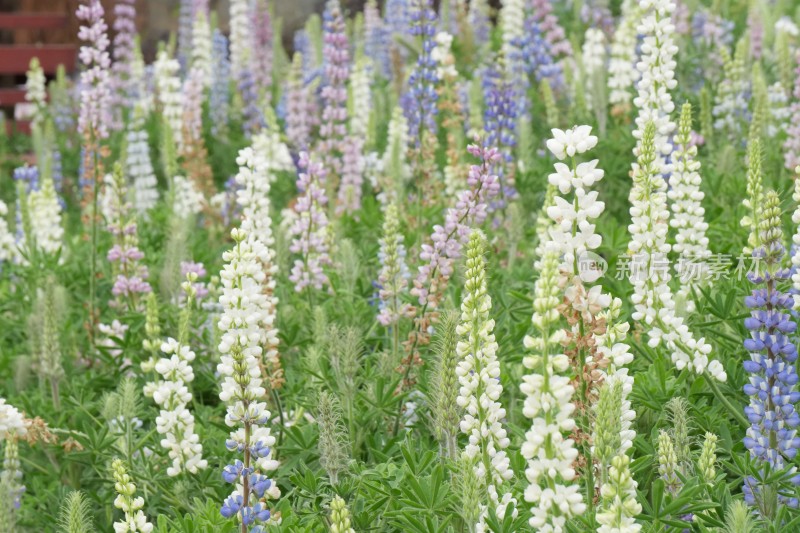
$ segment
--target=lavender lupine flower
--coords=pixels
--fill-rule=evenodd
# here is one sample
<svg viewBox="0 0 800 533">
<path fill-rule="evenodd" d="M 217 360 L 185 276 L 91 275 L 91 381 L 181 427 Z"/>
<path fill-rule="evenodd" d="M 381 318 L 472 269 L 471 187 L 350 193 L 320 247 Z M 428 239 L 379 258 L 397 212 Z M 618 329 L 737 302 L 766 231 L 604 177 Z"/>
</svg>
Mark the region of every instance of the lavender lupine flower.
<svg viewBox="0 0 800 533">
<path fill-rule="evenodd" d="M 391 68 L 389 52 L 389 30 L 386 26 L 381 18 L 379 9 L 376 0 L 369 0 L 364 8 L 364 52 L 370 60 L 372 67 L 385 79 L 391 79 Z"/>
<path fill-rule="evenodd" d="M 502 209 L 506 207 L 507 203 L 515 198 L 517 194 L 514 182 L 513 151 L 517 143 L 516 137 L 517 107 L 515 103 L 515 92 L 501 70 L 490 65 L 484 77 L 484 98 L 486 105 L 484 112 L 484 130 L 486 134 L 484 146 L 496 146 L 502 155 L 501 160 L 491 170 L 500 178 L 500 200 L 492 205 L 492 209 Z"/>
<path fill-rule="evenodd" d="M 421 37 L 421 50 L 418 56 L 416 65 L 408 80 L 408 90 L 403 96 L 402 101 L 406 118 L 408 122 L 410 140 L 418 149 L 421 145 L 425 131 L 434 137 L 436 133 L 437 95 L 436 86 L 439 82 L 437 71 L 437 64 L 431 54 L 436 45 L 435 37 L 436 33 L 436 12 L 432 9 L 430 0 L 417 0 L 411 13 L 411 35 Z"/>
<path fill-rule="evenodd" d="M 448 209 L 443 226 L 435 225 L 430 244 L 426 243 L 422 245 L 420 259 L 425 262 L 419 267 L 411 294 L 417 297 L 420 304 L 432 310 L 437 307 L 447 283 L 453 272 L 455 260 L 461 256 L 461 250 L 468 240 L 470 229 L 478 226 L 486 220 L 489 202 L 499 193 L 500 186 L 498 178 L 490 172 L 490 168 L 500 160 L 502 156 L 497 149 L 470 145 L 468 149 L 469 153 L 481 159 L 481 165 L 471 165 L 467 181 L 468 189 L 460 193 L 454 207 Z"/>
<path fill-rule="evenodd" d="M 183 143 L 182 136 L 183 131 L 182 120 L 183 109 L 182 105 L 181 82 L 179 75 L 180 65 L 176 59 L 172 59 L 165 50 L 160 50 L 154 65 L 154 81 L 156 88 L 157 101 L 160 106 L 164 121 L 169 125 L 179 150 Z"/>
<path fill-rule="evenodd" d="M 131 205 L 128 201 L 121 167 L 118 165 L 110 181 L 107 180 L 108 194 L 110 203 L 106 218 L 107 228 L 114 239 L 114 244 L 107 254 L 107 260 L 113 264 L 113 273 L 115 280 L 112 290 L 115 299 L 109 305 L 116 306 L 127 305 L 130 310 L 137 309 L 139 296 L 151 292 L 151 287 L 147 281 L 149 275 L 147 267 L 139 262 L 145 257 L 143 253 L 138 247 L 137 226 L 135 217 L 132 213 Z"/>
<path fill-rule="evenodd" d="M 490 8 L 487 0 L 470 0 L 468 16 L 468 22 L 473 34 L 473 38 L 478 47 L 483 48 L 489 41 L 491 29 Z"/>
<path fill-rule="evenodd" d="M 113 78 L 112 113 L 113 126 L 116 131 L 122 127 L 124 110 L 130 107 L 132 94 L 131 81 L 131 66 L 134 56 L 134 48 L 136 44 L 136 0 L 118 0 L 114 7 L 114 20 L 113 27 L 115 34 L 113 41 L 113 57 L 112 74 Z"/>
<path fill-rule="evenodd" d="M 347 91 L 346 84 L 349 73 L 349 46 L 343 18 L 338 0 L 328 0 L 324 14 L 323 45 L 324 65 L 324 86 L 321 93 L 324 104 L 318 150 L 323 163 L 329 174 L 328 178 L 332 186 L 341 173 L 344 148 L 343 143 L 347 125 Z"/>
<path fill-rule="evenodd" d="M 311 161 L 307 153 L 302 151 L 298 165 L 301 170 L 298 177 L 297 186 L 301 194 L 294 207 L 297 216 L 289 231 L 293 239 L 290 248 L 291 253 L 300 254 L 301 258 L 294 261 L 289 278 L 295 285 L 295 290 L 300 293 L 308 286 L 320 290 L 329 283 L 328 277 L 322 268 L 331 264 L 327 230 L 328 220 L 325 210 L 328 200 L 325 193 L 326 171 L 321 164 Z"/>
<path fill-rule="evenodd" d="M 296 51 L 293 58 L 292 66 L 288 77 L 285 94 L 286 104 L 286 134 L 290 144 L 296 149 L 307 149 L 310 141 L 311 131 L 317 117 L 313 96 L 303 80 L 303 55 Z"/>
<path fill-rule="evenodd" d="M 553 12 L 552 0 L 532 0 L 531 4 L 533 16 L 544 34 L 546 40 L 551 47 L 551 52 L 554 58 L 559 58 L 572 55 L 572 48 L 563 28 L 560 24 L 557 17 Z"/>
<path fill-rule="evenodd" d="M 212 83 L 209 96 L 209 112 L 211 120 L 211 131 L 214 136 L 226 136 L 229 117 L 230 77 L 231 66 L 228 57 L 228 41 L 218 28 L 214 30 L 212 41 Z"/>
<path fill-rule="evenodd" d="M 101 140 L 106 138 L 109 132 L 111 93 L 109 70 L 111 62 L 108 51 L 109 41 L 107 33 L 108 28 L 104 20 L 104 11 L 100 0 L 88 0 L 87 4 L 79 5 L 76 14 L 77 18 L 85 23 L 79 30 L 78 37 L 87 43 L 80 48 L 79 59 L 86 68 L 81 74 L 80 80 L 82 89 L 80 95 L 81 100 L 78 131 L 87 138 L 94 140 Z"/>
<path fill-rule="evenodd" d="M 746 306 L 751 309 L 751 316 L 745 320 L 745 325 L 750 332 L 751 339 L 745 340 L 744 345 L 751 358 L 743 364 L 745 369 L 751 376 L 743 391 L 750 397 L 750 403 L 744 410 L 750 424 L 743 443 L 753 459 L 760 464 L 769 464 L 772 470 L 781 470 L 792 462 L 800 446 L 797 430 L 800 420 L 795 406 L 800 399 L 800 393 L 797 389 L 798 376 L 796 371 L 797 349 L 791 337 L 798 327 L 789 314 L 795 303 L 792 295 L 781 292 L 777 285 L 790 278 L 790 270 L 781 267 L 784 251 L 780 215 L 780 199 L 775 191 L 769 191 L 765 196 L 759 229 L 760 233 L 757 245 L 753 252 L 756 268 L 747 276 L 757 287 L 745 301 Z M 772 504 L 765 501 L 773 491 L 766 491 L 752 475 L 745 479 L 743 490 L 746 502 L 762 510 Z M 779 496 L 781 503 L 797 508 L 798 498 Z M 791 480 L 793 484 L 800 485 L 800 476 L 793 467 Z"/>
<path fill-rule="evenodd" d="M 179 8 L 178 23 L 177 48 L 177 58 L 183 71 L 187 70 L 192 52 L 192 34 L 194 19 L 194 0 L 180 0 Z"/>
<path fill-rule="evenodd" d="M 392 35 L 406 35 L 408 31 L 410 19 L 410 13 L 409 0 L 386 0 L 384 11 L 384 18 L 386 26 Z"/>
<path fill-rule="evenodd" d="M 241 96 L 243 105 L 243 129 L 248 140 L 266 126 L 266 120 L 259 104 L 258 88 L 251 70 L 246 68 L 240 72 L 239 80 L 237 87 Z"/>
<path fill-rule="evenodd" d="M 254 21 L 253 44 L 254 57 L 251 67 L 256 85 L 260 91 L 259 98 L 260 102 L 268 102 L 272 83 L 273 53 L 273 29 L 268 0 L 256 0 L 253 16 Z"/>
<path fill-rule="evenodd" d="M 361 202 L 365 164 L 364 163 L 363 150 L 364 138 L 355 134 L 351 134 L 343 141 L 343 162 L 341 180 L 337 197 L 336 214 L 339 215 L 343 213 L 354 214 L 361 208 Z"/>
<path fill-rule="evenodd" d="M 692 19 L 692 38 L 694 42 L 704 46 L 712 50 L 729 47 L 733 41 L 734 22 L 721 18 L 718 14 L 710 13 L 706 8 L 700 8 L 695 13 Z"/>
<path fill-rule="evenodd" d="M 139 213 L 143 213 L 155 206 L 158 200 L 157 179 L 154 172 L 150 155 L 149 136 L 145 127 L 144 104 L 140 101 L 134 106 L 133 115 L 126 137 L 127 144 L 126 163 L 126 172 L 133 189 L 133 201 L 134 207 Z"/>
</svg>

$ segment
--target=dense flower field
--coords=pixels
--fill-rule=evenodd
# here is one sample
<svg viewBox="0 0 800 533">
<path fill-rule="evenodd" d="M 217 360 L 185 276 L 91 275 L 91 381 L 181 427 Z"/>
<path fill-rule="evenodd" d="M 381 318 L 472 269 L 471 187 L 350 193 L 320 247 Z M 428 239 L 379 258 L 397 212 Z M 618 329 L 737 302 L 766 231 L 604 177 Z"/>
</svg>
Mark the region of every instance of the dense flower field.
<svg viewBox="0 0 800 533">
<path fill-rule="evenodd" d="M 50 83 L 34 59 L 26 83 L 32 135 L 2 135 L 0 148 L 0 533 L 21 532 L 470 532 L 799 532 L 797 321 L 800 302 L 800 13 L 793 1 L 583 0 L 505 0 L 496 12 L 486 0 L 425 0 L 369 0 L 361 13 L 344 13 L 336 0 L 308 20 L 287 53 L 269 0 L 231 0 L 226 34 L 204 0 L 181 0 L 177 37 L 161 44 L 152 64 L 143 58 L 135 24 L 136 0 L 118 0 L 107 13 L 98 0 L 83 0 L 78 9 L 81 69 L 74 80 L 61 73 Z"/>
</svg>

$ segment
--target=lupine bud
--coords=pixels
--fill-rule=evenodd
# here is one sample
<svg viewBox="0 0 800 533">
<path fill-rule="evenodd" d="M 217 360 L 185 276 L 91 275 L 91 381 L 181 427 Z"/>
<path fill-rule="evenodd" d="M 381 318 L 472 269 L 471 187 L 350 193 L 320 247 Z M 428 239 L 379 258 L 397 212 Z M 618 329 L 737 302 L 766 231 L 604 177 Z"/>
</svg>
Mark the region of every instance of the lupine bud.
<svg viewBox="0 0 800 533">
<path fill-rule="evenodd" d="M 677 475 L 678 466 L 675 452 L 673 442 L 668 433 L 661 431 L 658 437 L 657 451 L 658 459 L 658 470 L 660 477 L 664 480 L 667 491 L 674 495 L 676 495 L 680 489 L 681 483 Z"/>
<path fill-rule="evenodd" d="M 330 504 L 331 514 L 330 520 L 331 522 L 330 533 L 355 533 L 355 530 L 351 527 L 350 518 L 350 514 L 345 501 L 337 495 L 333 499 Z"/>
<path fill-rule="evenodd" d="M 136 486 L 133 482 L 124 463 L 120 459 L 116 459 L 112 462 L 111 469 L 115 484 L 115 489 L 118 495 L 114 502 L 114 506 L 123 511 L 125 516 L 124 520 L 116 521 L 113 526 L 115 533 L 149 533 L 153 532 L 153 526 L 147 519 L 142 509 L 144 502 L 143 498 L 134 496 L 136 491 Z"/>
<path fill-rule="evenodd" d="M 330 392 L 323 390 L 319 395 L 317 409 L 317 421 L 319 432 L 318 446 L 320 455 L 320 464 L 327 473 L 332 484 L 337 484 L 341 473 L 347 470 L 350 460 L 350 445 L 348 431 L 342 420 L 341 406 L 338 399 Z"/>
<path fill-rule="evenodd" d="M 601 525 L 597 528 L 597 533 L 636 533 L 641 530 L 641 526 L 635 522 L 635 516 L 642 512 L 642 507 L 636 500 L 636 484 L 631 475 L 629 467 L 630 459 L 625 454 L 616 456 L 612 459 L 607 477 L 608 481 L 602 485 L 600 493 L 601 500 L 596 517 L 597 522 Z"/>
<path fill-rule="evenodd" d="M 717 458 L 716 454 L 718 438 L 714 433 L 706 432 L 700 456 L 698 460 L 697 468 L 702 480 L 709 485 L 715 481 L 716 473 L 715 467 Z"/>
</svg>

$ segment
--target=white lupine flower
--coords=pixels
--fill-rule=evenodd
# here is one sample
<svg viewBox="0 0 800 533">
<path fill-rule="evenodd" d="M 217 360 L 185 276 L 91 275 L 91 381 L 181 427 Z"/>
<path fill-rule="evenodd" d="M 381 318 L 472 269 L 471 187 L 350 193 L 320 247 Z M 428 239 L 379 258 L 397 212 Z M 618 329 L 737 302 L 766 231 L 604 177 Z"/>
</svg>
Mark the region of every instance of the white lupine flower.
<svg viewBox="0 0 800 533">
<path fill-rule="evenodd" d="M 691 144 L 691 105 L 687 103 L 682 108 L 679 133 L 676 138 L 677 148 L 673 158 L 675 162 L 673 170 L 669 178 L 669 187 L 668 198 L 672 201 L 671 206 L 672 215 L 669 222 L 670 226 L 677 230 L 676 243 L 672 249 L 679 254 L 677 273 L 681 279 L 681 287 L 677 294 L 678 300 L 686 302 L 686 313 L 694 312 L 694 302 L 691 298 L 693 287 L 699 286 L 708 275 L 708 266 L 706 262 L 711 255 L 708 245 L 709 241 L 705 234 L 709 224 L 705 223 L 703 203 L 704 194 L 701 190 L 700 162 L 696 160 L 697 147 Z"/>
<path fill-rule="evenodd" d="M 791 108 L 788 104 L 788 95 L 779 81 L 769 86 L 767 96 L 769 107 L 770 119 L 767 125 L 765 134 L 770 138 L 773 138 L 780 133 L 786 130 L 790 118 L 792 114 Z"/>
<path fill-rule="evenodd" d="M 605 35 L 601 29 L 595 28 L 590 28 L 586 30 L 584 42 L 582 50 L 582 65 L 584 73 L 584 91 L 586 95 L 588 108 L 593 109 L 599 105 L 603 105 L 604 102 L 594 102 L 596 92 L 595 82 L 603 80 L 603 76 L 607 66 L 607 57 L 606 40 Z"/>
<path fill-rule="evenodd" d="M 632 98 L 631 89 L 640 78 L 640 74 L 636 67 L 637 57 L 637 25 L 639 18 L 638 2 L 634 0 L 623 0 L 621 7 L 622 16 L 616 29 L 611 44 L 608 71 L 609 104 L 614 105 L 628 105 Z"/>
<path fill-rule="evenodd" d="M 503 55 L 507 60 L 515 58 L 518 55 L 516 51 L 519 47 L 518 43 L 525 37 L 526 4 L 526 0 L 506 0 L 502 4 L 499 14 L 499 21 L 502 32 L 503 41 L 502 46 Z M 511 63 L 509 62 L 506 68 L 511 69 Z"/>
<path fill-rule="evenodd" d="M 201 73 L 200 78 L 204 88 L 210 87 L 213 78 L 212 73 L 212 43 L 211 30 L 206 12 L 202 9 L 198 9 L 193 25 L 192 32 L 191 68 L 196 69 Z"/>
<path fill-rule="evenodd" d="M 437 75 L 438 79 L 442 80 L 459 76 L 455 67 L 455 61 L 451 50 L 453 39 L 453 35 L 445 31 L 439 31 L 435 37 L 435 45 L 431 52 L 431 59 L 437 64 Z"/>
<path fill-rule="evenodd" d="M 160 50 L 154 65 L 154 73 L 157 101 L 162 111 L 162 115 L 172 131 L 173 136 L 179 149 L 182 145 L 182 124 L 183 102 L 181 81 L 179 77 L 180 65 L 177 59 L 171 58 L 165 50 Z"/>
<path fill-rule="evenodd" d="M 229 9 L 230 19 L 229 25 L 230 29 L 230 49 L 231 71 L 232 79 L 240 79 L 242 72 L 249 67 L 253 39 L 251 29 L 252 25 L 250 3 L 248 0 L 231 0 Z"/>
<path fill-rule="evenodd" d="M 23 437 L 27 432 L 27 427 L 24 416 L 14 407 L 6 402 L 5 398 L 0 398 L 0 442 L 11 436 Z"/>
<path fill-rule="evenodd" d="M 498 346 L 493 333 L 494 320 L 490 318 L 491 299 L 487 292 L 484 251 L 486 238 L 478 230 L 471 234 L 467 252 L 465 289 L 461 307 L 461 321 L 456 330 L 460 338 L 455 349 L 459 360 L 456 370 L 460 386 L 457 402 L 465 411 L 460 424 L 461 431 L 468 436 L 468 442 L 462 455 L 471 462 L 477 478 L 487 493 L 483 505 L 493 505 L 498 516 L 504 516 L 506 505 L 515 503 L 506 490 L 502 496 L 498 491 L 513 475 L 505 449 L 511 444 L 503 424 L 506 413 L 499 400 L 503 390 L 500 381 L 500 365 L 496 354 Z M 486 512 L 484 508 L 477 530 L 483 532 Z"/>
<path fill-rule="evenodd" d="M 747 114 L 750 85 L 746 65 L 747 50 L 743 43 L 737 47 L 732 57 L 726 48 L 721 48 L 720 52 L 724 63 L 723 67 L 724 75 L 722 80 L 718 85 L 712 112 L 715 119 L 713 126 L 715 130 L 726 132 L 731 141 L 737 140 L 743 124 L 743 117 Z"/>
<path fill-rule="evenodd" d="M 365 139 L 369 136 L 369 128 L 370 116 L 372 108 L 370 82 L 370 62 L 367 56 L 362 56 L 354 65 L 350 79 L 350 100 L 351 104 L 350 121 L 350 135 Z"/>
<path fill-rule="evenodd" d="M 581 154 L 595 147 L 598 141 L 596 136 L 591 135 L 591 126 L 583 125 L 566 130 L 554 129 L 551 130 L 553 137 L 546 142 L 547 147 L 559 160 L 563 160 L 568 157 L 573 157 L 577 154 Z"/>
<path fill-rule="evenodd" d="M 144 124 L 145 111 L 146 103 L 140 99 L 135 106 L 132 119 L 126 136 L 127 140 L 126 165 L 127 172 L 131 185 L 130 189 L 133 193 L 132 204 L 140 214 L 154 207 L 158 200 L 157 179 L 154 172 L 150 155 L 149 136 Z"/>
<path fill-rule="evenodd" d="M 559 351 L 564 332 L 558 326 L 559 313 L 557 309 L 561 302 L 558 280 L 559 252 L 547 247 L 539 264 L 540 276 L 535 285 L 532 322 L 538 336 L 525 336 L 524 345 L 530 352 L 522 363 L 532 372 L 524 376 L 520 389 L 525 396 L 522 413 L 532 421 L 520 454 L 527 460 L 526 476 L 528 484 L 524 494 L 525 501 L 533 504 L 529 523 L 536 531 L 561 532 L 566 531 L 566 521 L 586 510 L 578 484 L 572 483 L 577 476 L 572 465 L 579 455 L 573 440 L 564 437 L 577 426 L 571 417 L 575 407 L 571 400 L 574 392 L 568 376 L 559 374 L 569 370 L 569 359 Z"/>
<path fill-rule="evenodd" d="M 786 16 L 782 16 L 775 24 L 775 33 L 785 33 L 790 36 L 796 37 L 800 34 L 800 30 L 790 17 Z"/>
<path fill-rule="evenodd" d="M 174 176 L 173 181 L 174 196 L 173 203 L 173 213 L 178 217 L 182 219 L 188 219 L 195 215 L 201 213 L 206 202 L 204 196 L 197 188 L 194 182 L 182 176 Z"/>
<path fill-rule="evenodd" d="M 0 263 L 14 259 L 17 254 L 17 249 L 14 237 L 9 230 L 8 224 L 6 218 L 8 214 L 8 206 L 0 199 Z"/>
<path fill-rule="evenodd" d="M 276 319 L 278 299 L 275 295 L 275 278 L 279 269 L 275 260 L 274 241 L 269 194 L 276 170 L 287 170 L 287 166 L 294 167 L 287 148 L 275 134 L 262 132 L 253 137 L 253 147 L 248 147 L 240 151 L 237 160 L 239 172 L 234 179 L 240 187 L 237 193 L 237 202 L 242 208 L 242 229 L 247 232 L 250 245 L 261 263 L 265 277 L 263 287 L 266 303 L 261 327 L 262 345 L 265 349 L 264 360 L 276 363 L 278 356 L 278 331 L 274 324 Z"/>
<path fill-rule="evenodd" d="M 62 226 L 61 207 L 57 197 L 52 178 L 46 174 L 42 180 L 40 188 L 28 194 L 28 204 L 31 228 L 36 245 L 41 251 L 51 255 L 56 253 L 62 248 L 64 231 Z"/>
<path fill-rule="evenodd" d="M 134 497 L 136 486 L 133 482 L 123 462 L 119 459 L 115 459 L 112 464 L 112 472 L 115 483 L 115 490 L 118 494 L 114 501 L 114 506 L 125 513 L 124 518 L 114 523 L 113 526 L 115 533 L 151 533 L 153 530 L 153 525 L 149 522 L 141 509 L 144 505 L 144 499 L 141 497 Z"/>
<path fill-rule="evenodd" d="M 390 203 L 395 200 L 404 183 L 411 178 L 411 169 L 406 158 L 406 148 L 408 144 L 408 124 L 401 106 L 395 106 L 388 126 L 387 143 L 382 159 L 381 168 L 386 179 L 382 181 L 379 199 L 383 203 Z"/>
<path fill-rule="evenodd" d="M 152 368 L 160 377 L 146 385 L 144 389 L 146 395 L 151 396 L 160 409 L 156 422 L 157 432 L 164 436 L 160 444 L 167 450 L 172 463 L 167 469 L 167 474 L 172 477 L 179 474 L 184 470 L 195 473 L 209 465 L 202 457 L 202 445 L 199 441 L 199 437 L 195 432 L 195 419 L 187 407 L 193 398 L 187 386 L 195 378 L 191 364 L 196 354 L 187 346 L 172 338 L 168 338 L 161 345 L 161 350 L 165 356 L 158 360 Z"/>
</svg>

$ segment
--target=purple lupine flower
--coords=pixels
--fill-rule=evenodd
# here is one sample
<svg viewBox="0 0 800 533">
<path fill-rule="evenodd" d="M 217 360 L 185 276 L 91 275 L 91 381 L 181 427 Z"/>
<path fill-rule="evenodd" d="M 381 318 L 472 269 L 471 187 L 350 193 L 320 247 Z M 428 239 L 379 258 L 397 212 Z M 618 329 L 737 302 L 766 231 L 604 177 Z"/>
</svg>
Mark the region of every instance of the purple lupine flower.
<svg viewBox="0 0 800 533">
<path fill-rule="evenodd" d="M 241 71 L 238 85 L 238 89 L 242 99 L 243 105 L 243 121 L 242 126 L 247 138 L 251 138 L 255 134 L 266 126 L 264 115 L 259 104 L 259 96 L 253 73 L 250 69 L 247 68 Z"/>
<path fill-rule="evenodd" d="M 532 0 L 532 11 L 534 19 L 543 33 L 545 39 L 551 48 L 551 53 L 554 58 L 558 58 L 572 55 L 572 48 L 563 28 L 560 24 L 557 17 L 553 12 L 551 0 Z"/>
<path fill-rule="evenodd" d="M 438 95 L 436 89 L 438 83 L 437 64 L 431 53 L 436 45 L 435 39 L 436 29 L 436 13 L 432 8 L 431 0 L 417 0 L 411 12 L 411 23 L 410 32 L 412 36 L 418 36 L 421 40 L 421 50 L 418 56 L 416 65 L 408 80 L 408 90 L 403 96 L 402 102 L 409 129 L 409 138 L 418 148 L 421 144 L 424 130 L 435 136 L 436 132 L 436 120 Z"/>
<path fill-rule="evenodd" d="M 786 128 L 787 136 L 786 140 L 783 145 L 784 153 L 785 168 L 793 172 L 800 163 L 800 51 L 795 55 L 795 79 L 793 91 L 794 100 L 790 106 L 791 114 L 791 118 Z"/>
<path fill-rule="evenodd" d="M 676 6 L 672 16 L 672 22 L 675 26 L 675 33 L 679 35 L 690 35 L 691 31 L 691 11 L 689 7 L 685 2 L 679 0 L 675 2 Z"/>
<path fill-rule="evenodd" d="M 743 410 L 750 424 L 743 443 L 753 459 L 760 464 L 768 464 L 774 472 L 792 464 L 800 445 L 797 429 L 800 419 L 795 406 L 800 399 L 800 393 L 797 389 L 798 376 L 796 370 L 797 350 L 793 340 L 797 327 L 790 314 L 794 306 L 793 295 L 781 292 L 777 285 L 791 277 L 790 269 L 781 268 L 781 261 L 785 251 L 782 244 L 783 236 L 780 226 L 780 202 L 776 193 L 772 190 L 767 194 L 762 213 L 764 217 L 759 227 L 761 245 L 753 250 L 753 257 L 756 269 L 748 273 L 748 279 L 757 286 L 745 300 L 745 304 L 750 310 L 750 316 L 744 321 L 751 338 L 744 340 L 744 347 L 749 352 L 750 360 L 744 362 L 744 370 L 750 374 L 749 383 L 744 386 L 744 391 L 750 398 L 750 404 Z M 746 502 L 754 506 L 764 494 L 763 489 L 753 475 L 745 479 L 743 490 Z M 778 500 L 791 507 L 798 507 L 798 498 L 780 495 Z M 790 482 L 800 486 L 800 476 L 794 469 Z"/>
<path fill-rule="evenodd" d="M 692 37 L 693 41 L 713 50 L 723 47 L 729 47 L 733 41 L 733 37 L 734 23 L 704 9 L 698 9 L 695 13 L 692 19 Z"/>
<path fill-rule="evenodd" d="M 379 9 L 375 0 L 369 0 L 364 8 L 364 33 L 365 37 L 364 46 L 364 52 L 371 60 L 371 64 L 384 79 L 391 79 L 391 66 L 389 50 L 389 41 L 390 39 L 389 30 L 382 19 L 380 15 Z"/>
<path fill-rule="evenodd" d="M 114 307 L 128 305 L 130 310 L 137 308 L 139 303 L 137 296 L 151 292 L 151 287 L 148 282 L 149 273 L 146 266 L 140 263 L 144 256 L 143 252 L 138 248 L 137 226 L 135 215 L 128 200 L 121 168 L 117 168 L 107 183 L 109 199 L 109 204 L 105 210 L 107 229 L 114 239 L 114 244 L 107 254 L 107 259 L 112 265 L 112 270 L 115 280 L 111 291 L 115 299 L 108 304 Z"/>
<path fill-rule="evenodd" d="M 136 34 L 136 13 L 135 0 L 118 0 L 114 8 L 114 19 L 113 28 L 115 32 L 113 43 L 113 49 L 112 82 L 113 86 L 112 103 L 112 126 L 115 131 L 123 127 L 123 110 L 132 108 L 131 97 L 132 90 L 130 81 L 131 73 L 131 64 L 134 58 L 134 50 Z"/>
<path fill-rule="evenodd" d="M 491 171 L 498 176 L 500 183 L 500 199 L 491 205 L 492 210 L 504 209 L 508 202 L 517 196 L 513 178 L 513 166 L 514 162 L 513 151 L 517 143 L 516 135 L 517 107 L 515 100 L 528 100 L 524 98 L 515 99 L 515 91 L 502 72 L 493 63 L 488 67 L 484 77 L 484 98 L 486 105 L 484 112 L 484 129 L 487 135 L 484 141 L 484 146 L 494 146 L 498 148 L 502 156 L 496 165 L 492 165 Z"/>
<path fill-rule="evenodd" d="M 204 73 L 198 68 L 191 68 L 187 77 L 183 85 L 183 113 L 182 117 L 183 137 L 182 139 L 185 146 L 190 146 L 202 141 L 202 109 L 204 97 Z"/>
<path fill-rule="evenodd" d="M 603 31 L 608 39 L 613 35 L 615 29 L 614 18 L 610 9 L 603 1 L 591 0 L 582 4 L 580 15 L 581 20 L 587 27 L 598 28 Z"/>
<path fill-rule="evenodd" d="M 288 78 L 285 94 L 286 114 L 286 135 L 292 147 L 301 150 L 308 149 L 313 126 L 317 125 L 319 117 L 316 100 L 310 92 L 310 88 L 305 83 L 303 79 L 303 56 L 296 51 Z"/>
<path fill-rule="evenodd" d="M 294 237 L 290 247 L 290 252 L 301 255 L 300 259 L 295 260 L 289 278 L 295 285 L 295 290 L 300 293 L 308 286 L 320 290 L 329 283 L 328 277 L 322 268 L 331 264 L 328 240 L 328 221 L 325 209 L 328 201 L 325 192 L 326 171 L 321 164 L 312 162 L 307 152 L 301 152 L 298 164 L 301 170 L 298 176 L 297 185 L 300 195 L 295 204 L 294 209 L 297 216 L 288 232 Z"/>
<path fill-rule="evenodd" d="M 328 0 L 324 14 L 323 44 L 324 68 L 324 85 L 321 94 L 324 105 L 319 133 L 320 137 L 318 151 L 326 169 L 330 174 L 328 178 L 334 180 L 341 175 L 342 167 L 343 145 L 347 122 L 347 91 L 346 84 L 349 73 L 349 46 L 343 18 L 338 0 Z"/>
<path fill-rule="evenodd" d="M 364 168 L 363 146 L 364 142 L 363 137 L 351 134 L 344 140 L 343 147 L 344 151 L 343 158 L 342 175 L 337 198 L 336 215 L 344 213 L 353 214 L 361 208 L 361 201 L 363 184 Z"/>
<path fill-rule="evenodd" d="M 758 14 L 751 12 L 747 19 L 750 43 L 750 54 L 753 59 L 757 60 L 761 58 L 763 50 L 764 30 L 763 22 Z"/>
<path fill-rule="evenodd" d="M 230 83 L 230 63 L 228 55 L 228 40 L 219 29 L 215 27 L 212 39 L 212 82 L 209 97 L 209 112 L 211 120 L 211 131 L 214 136 L 226 136 L 229 117 Z"/>
<path fill-rule="evenodd" d="M 461 250 L 468 240 L 471 229 L 481 224 L 486 220 L 489 202 L 496 197 L 500 190 L 499 179 L 489 169 L 503 157 L 496 148 L 481 147 L 471 144 L 468 148 L 469 153 L 481 159 L 481 164 L 470 166 L 467 182 L 469 188 L 460 193 L 454 207 L 447 209 L 444 225 L 435 225 L 430 244 L 426 243 L 422 245 L 420 259 L 425 263 L 420 266 L 411 293 L 418 298 L 420 304 L 432 310 L 437 307 L 446 287 L 447 282 L 452 274 L 455 260 L 460 257 Z"/>
<path fill-rule="evenodd" d="M 85 69 L 80 75 L 81 89 L 81 102 L 78 129 L 81 134 L 90 139 L 104 139 L 108 137 L 108 128 L 110 121 L 110 104 L 111 98 L 109 70 L 110 60 L 108 51 L 109 41 L 107 33 L 108 28 L 104 20 L 104 10 L 99 0 L 88 0 L 87 4 L 80 5 L 76 12 L 77 18 L 86 24 L 79 27 L 78 38 L 87 43 L 80 48 L 79 58 Z"/>
<path fill-rule="evenodd" d="M 253 45 L 253 55 L 252 66 L 253 74 L 257 87 L 265 93 L 260 96 L 263 98 L 271 88 L 272 82 L 273 48 L 273 27 L 268 4 L 265 0 L 260 0 L 255 4 L 253 16 L 254 20 Z"/>
</svg>

